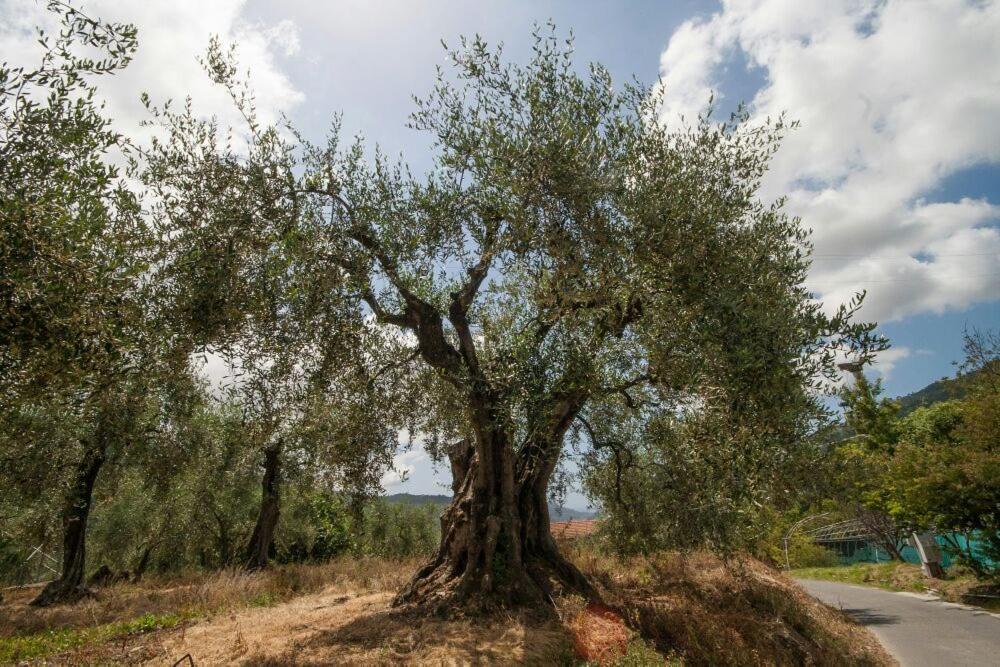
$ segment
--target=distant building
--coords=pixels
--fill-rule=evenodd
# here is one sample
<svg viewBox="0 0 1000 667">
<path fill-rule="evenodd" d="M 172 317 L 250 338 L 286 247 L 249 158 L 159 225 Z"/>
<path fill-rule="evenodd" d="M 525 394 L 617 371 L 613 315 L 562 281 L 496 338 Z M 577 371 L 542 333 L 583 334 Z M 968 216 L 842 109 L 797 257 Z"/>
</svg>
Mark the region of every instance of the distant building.
<svg viewBox="0 0 1000 667">
<path fill-rule="evenodd" d="M 571 540 L 593 534 L 597 530 L 598 524 L 598 520 L 594 519 L 579 519 L 552 523 L 550 527 L 552 535 L 558 540 Z"/>
</svg>

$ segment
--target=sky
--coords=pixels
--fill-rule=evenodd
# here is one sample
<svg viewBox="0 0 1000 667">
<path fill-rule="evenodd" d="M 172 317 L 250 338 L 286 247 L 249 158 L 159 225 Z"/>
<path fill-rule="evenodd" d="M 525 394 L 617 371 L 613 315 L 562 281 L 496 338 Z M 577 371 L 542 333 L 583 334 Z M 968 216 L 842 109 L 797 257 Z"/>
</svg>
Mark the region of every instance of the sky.
<svg viewBox="0 0 1000 667">
<path fill-rule="evenodd" d="M 211 0 L 87 0 L 81 7 L 93 16 L 135 23 L 139 29 L 140 52 L 128 71 L 102 87 L 110 113 L 124 129 L 142 134 L 139 94 L 147 90 L 154 100 L 193 98 L 196 110 L 234 124 L 238 121 L 223 95 L 208 80 L 196 62 L 212 34 L 237 45 L 241 65 L 249 70 L 264 118 L 286 115 L 308 136 L 321 140 L 336 113 L 342 113 L 345 134 L 362 134 L 391 154 L 402 154 L 417 172 L 430 166 L 427 138 L 405 127 L 413 96 L 428 93 L 444 54 L 441 41 L 454 45 L 460 35 L 479 34 L 492 43 L 503 42 L 508 59 L 524 62 L 530 55 L 532 28 L 551 20 L 562 34 L 573 33 L 578 66 L 601 61 L 619 83 L 632 79 L 665 86 L 664 124 L 680 127 L 704 111 L 713 93 L 719 119 L 744 101 L 754 123 L 783 114 L 799 123 L 776 154 L 760 194 L 767 200 L 787 196 L 787 209 L 813 230 L 815 257 L 808 285 L 828 305 L 847 301 L 858 290 L 868 291 L 861 317 L 877 322 L 894 345 L 875 364 L 889 395 L 905 395 L 954 372 L 965 327 L 1000 328 L 1000 31 L 1000 0 L 893 0 L 563 1 L 353 0 Z M 37 52 L 30 27 L 45 22 L 43 4 L 34 0 L 0 0 L 0 53 L 5 61 L 30 63 Z M 397 456 L 398 469 L 408 471 L 408 481 L 386 477 L 389 492 L 443 493 L 446 479 L 433 474 L 423 453 L 415 449 Z"/>
</svg>

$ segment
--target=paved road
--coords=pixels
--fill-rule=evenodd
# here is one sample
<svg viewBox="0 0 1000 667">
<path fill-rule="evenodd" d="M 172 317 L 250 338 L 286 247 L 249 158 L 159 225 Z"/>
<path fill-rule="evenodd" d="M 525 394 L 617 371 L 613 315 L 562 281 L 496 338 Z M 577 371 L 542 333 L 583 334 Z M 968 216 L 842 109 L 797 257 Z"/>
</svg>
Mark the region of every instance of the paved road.
<svg viewBox="0 0 1000 667">
<path fill-rule="evenodd" d="M 1000 615 L 952 603 L 943 602 L 932 596 L 912 593 L 898 593 L 878 589 L 825 581 L 797 580 L 810 594 L 828 604 L 842 609 L 871 630 L 904 667 L 981 666 L 1000 666 Z"/>
</svg>

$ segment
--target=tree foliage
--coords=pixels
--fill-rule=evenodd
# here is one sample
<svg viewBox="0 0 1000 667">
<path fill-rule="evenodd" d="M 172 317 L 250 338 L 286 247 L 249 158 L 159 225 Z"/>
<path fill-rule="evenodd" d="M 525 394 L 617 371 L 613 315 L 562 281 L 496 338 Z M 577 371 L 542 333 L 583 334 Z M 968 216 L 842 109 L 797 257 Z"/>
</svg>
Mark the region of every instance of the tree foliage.
<svg viewBox="0 0 1000 667">
<path fill-rule="evenodd" d="M 136 48 L 135 28 L 129 25 L 100 23 L 57 1 L 48 6 L 62 18 L 61 30 L 55 36 L 39 31 L 42 60 L 35 68 L 0 66 L 0 273 L 0 390 L 7 397 L 6 406 L 55 391 L 88 392 L 107 381 L 109 370 L 133 364 L 136 338 L 141 337 L 142 303 L 140 277 L 148 264 L 151 236 L 140 218 L 136 198 L 123 184 L 119 170 L 108 157 L 126 148 L 126 142 L 102 112 L 91 78 L 114 74 L 128 64 Z M 88 48 L 100 54 L 96 59 L 79 54 Z"/>
<path fill-rule="evenodd" d="M 431 532 L 403 530 L 397 510 L 352 502 L 376 491 L 403 429 L 452 467 L 455 499 L 443 517 L 439 550 L 400 595 L 399 602 L 489 608 L 548 603 L 556 586 L 593 596 L 593 586 L 560 553 L 549 531 L 548 494 L 571 442 L 577 447 L 591 489 L 624 532 L 689 543 L 736 544 L 756 505 L 777 501 L 801 464 L 817 454 L 814 435 L 827 418 L 819 397 L 835 378 L 839 353 L 864 362 L 885 345 L 871 324 L 853 322 L 861 300 L 826 309 L 803 287 L 811 253 L 806 229 L 777 202 L 760 202 L 760 182 L 788 124 L 781 118 L 753 125 L 742 111 L 720 124 L 705 118 L 677 130 L 658 121 L 662 93 L 635 83 L 616 88 L 606 68 L 575 64 L 572 47 L 552 30 L 538 29 L 530 62 L 513 65 L 480 38 L 460 42 L 428 94 L 417 99 L 410 127 L 431 137 L 434 165 L 424 176 L 360 142 L 342 143 L 336 122 L 326 143 L 311 143 L 287 123 L 262 122 L 231 53 L 213 41 L 203 62 L 209 75 L 229 93 L 245 124 L 228 129 L 198 115 L 195 100 L 176 108 L 145 98 L 155 139 L 137 148 L 110 130 L 87 77 L 123 68 L 136 46 L 133 28 L 94 21 L 56 2 L 66 27 L 36 72 L 2 69 L 4 188 L 2 383 L 22 399 L 3 419 L 18 428 L 5 442 L 41 442 L 60 459 L 70 491 L 62 512 L 64 591 L 80 591 L 88 513 L 96 497 L 102 553 L 146 563 L 159 539 L 183 543 L 183 562 L 264 565 L 272 554 L 330 555 L 344 544 L 344 511 L 371 528 L 370 542 L 404 552 L 426 543 Z M 118 174 L 112 149 L 124 152 L 147 197 L 141 210 Z M 225 381 L 204 384 L 190 366 L 197 356 L 224 361 Z M 104 50 L 108 58 L 96 62 L 72 55 L 75 43 Z M 151 520 L 141 525 L 118 500 L 131 497 Z M 44 506 L 25 478 L 16 501 Z M 128 547 L 114 551 L 114 534 L 129 534 Z M 693 511 L 693 522 L 676 521 L 682 507 Z M 46 93 L 42 102 L 24 92 L 33 86 Z"/>
</svg>

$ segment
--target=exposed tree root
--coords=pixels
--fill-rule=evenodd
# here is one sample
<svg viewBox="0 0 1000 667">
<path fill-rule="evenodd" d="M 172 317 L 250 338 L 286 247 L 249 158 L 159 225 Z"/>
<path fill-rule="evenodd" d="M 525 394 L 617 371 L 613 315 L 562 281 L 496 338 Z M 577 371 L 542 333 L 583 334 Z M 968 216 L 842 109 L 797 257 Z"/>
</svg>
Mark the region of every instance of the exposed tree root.
<svg viewBox="0 0 1000 667">
<path fill-rule="evenodd" d="M 471 449 L 460 443 L 452 456 L 452 469 L 456 474 L 466 473 L 453 483 L 454 499 L 442 517 L 442 539 L 437 553 L 396 597 L 395 604 L 421 607 L 438 614 L 465 613 L 478 614 L 516 608 L 528 608 L 554 612 L 553 597 L 567 593 L 576 593 L 590 600 L 599 600 L 598 593 L 581 572 L 560 553 L 549 531 L 548 509 L 544 493 L 536 493 L 532 487 L 523 486 L 524 491 L 516 494 L 490 493 L 490 486 L 477 479 L 477 466 Z"/>
</svg>

